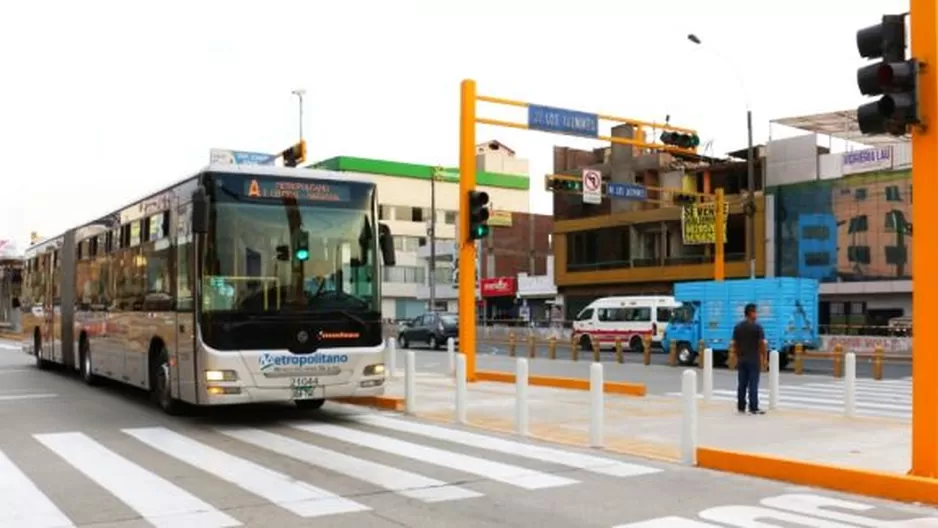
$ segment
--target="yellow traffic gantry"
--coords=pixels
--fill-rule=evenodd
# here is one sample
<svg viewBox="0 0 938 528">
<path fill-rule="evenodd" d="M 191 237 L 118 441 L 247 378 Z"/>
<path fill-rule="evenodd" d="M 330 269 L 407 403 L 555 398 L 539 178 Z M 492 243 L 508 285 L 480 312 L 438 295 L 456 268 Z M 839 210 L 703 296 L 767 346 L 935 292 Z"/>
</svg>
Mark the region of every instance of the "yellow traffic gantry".
<svg viewBox="0 0 938 528">
<path fill-rule="evenodd" d="M 476 138 L 475 127 L 477 123 L 587 138 L 644 149 L 651 149 L 684 154 L 696 154 L 699 138 L 695 130 L 670 125 L 608 115 L 537 105 L 521 101 L 478 95 L 475 81 L 467 79 L 461 82 L 460 117 L 460 150 L 459 275 L 459 346 L 466 359 L 466 381 L 475 381 L 476 375 L 476 245 L 469 235 L 469 193 L 476 188 Z M 527 109 L 527 124 L 477 117 L 476 105 L 479 101 Z M 608 136 L 599 134 L 599 120 L 631 125 L 637 129 L 639 139 Z M 643 132 L 647 127 L 664 132 L 661 139 L 662 143 L 650 143 L 644 140 Z M 716 215 L 722 227 L 722 215 Z M 722 244 L 717 253 L 722 256 Z M 722 263 L 718 268 L 722 278 Z"/>
<path fill-rule="evenodd" d="M 937 259 L 938 247 L 935 243 L 938 238 L 938 208 L 933 207 L 938 201 L 938 102 L 938 10 L 935 0 L 910 0 L 911 55 L 924 64 L 919 73 L 918 94 L 919 113 L 925 126 L 913 128 L 912 137 L 913 158 L 912 179 L 920 204 L 912 210 L 914 232 L 912 250 L 915 257 L 913 263 L 913 324 L 912 349 L 915 355 L 912 367 L 913 374 L 912 397 L 912 474 L 923 477 L 938 478 L 938 354 L 931 349 L 938 343 L 938 326 L 932 312 L 938 316 L 938 288 L 930 283 L 930 268 Z"/>
</svg>

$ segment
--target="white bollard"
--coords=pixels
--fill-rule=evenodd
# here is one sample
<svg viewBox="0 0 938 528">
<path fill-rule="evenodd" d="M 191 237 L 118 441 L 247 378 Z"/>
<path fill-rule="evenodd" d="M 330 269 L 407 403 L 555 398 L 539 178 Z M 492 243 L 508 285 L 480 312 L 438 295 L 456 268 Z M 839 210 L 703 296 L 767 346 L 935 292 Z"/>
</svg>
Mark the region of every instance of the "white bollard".
<svg viewBox="0 0 938 528">
<path fill-rule="evenodd" d="M 590 368 L 590 426 L 589 430 L 591 447 L 603 447 L 604 406 L 604 396 L 603 365 L 599 362 L 594 362 Z"/>
<path fill-rule="evenodd" d="M 416 403 L 415 398 L 416 384 L 415 361 L 415 352 L 408 350 L 405 355 L 405 413 L 413 415 L 417 409 L 415 407 Z"/>
<path fill-rule="evenodd" d="M 780 382 L 780 358 L 778 350 L 771 350 L 769 356 L 769 409 L 773 410 L 777 408 L 779 400 Z"/>
<path fill-rule="evenodd" d="M 528 363 L 526 358 L 518 358 L 516 361 L 516 431 L 519 435 L 526 436 L 529 434 L 528 382 Z"/>
<path fill-rule="evenodd" d="M 393 337 L 388 338 L 385 350 L 386 354 L 386 367 L 388 375 L 388 379 L 393 379 L 396 374 L 396 339 Z"/>
<path fill-rule="evenodd" d="M 844 392 L 845 414 L 848 417 L 855 417 L 856 413 L 856 356 L 854 352 L 850 352 L 845 355 L 844 380 Z"/>
<path fill-rule="evenodd" d="M 448 366 L 449 370 L 448 371 L 450 375 L 455 375 L 455 340 L 451 337 L 447 339 L 447 346 Z"/>
<path fill-rule="evenodd" d="M 697 463 L 696 455 L 698 431 L 697 408 L 697 390 L 696 371 L 687 368 L 682 375 L 682 410 L 681 443 L 682 463 L 693 466 Z"/>
<path fill-rule="evenodd" d="M 467 424 L 467 392 L 466 369 L 466 359 L 464 354 L 458 354 L 456 358 L 456 400 L 455 404 L 456 414 L 456 422 L 460 424 Z"/>
<path fill-rule="evenodd" d="M 702 389 L 704 401 L 708 403 L 711 401 L 713 393 L 713 352 L 712 348 L 705 348 L 703 351 L 703 374 Z"/>
</svg>

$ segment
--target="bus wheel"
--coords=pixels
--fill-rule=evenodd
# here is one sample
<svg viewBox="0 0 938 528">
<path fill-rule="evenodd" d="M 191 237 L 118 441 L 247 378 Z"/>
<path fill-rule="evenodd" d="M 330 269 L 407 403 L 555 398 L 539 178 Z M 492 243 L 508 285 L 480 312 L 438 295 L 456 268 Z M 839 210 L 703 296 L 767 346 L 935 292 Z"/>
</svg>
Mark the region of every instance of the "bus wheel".
<svg viewBox="0 0 938 528">
<path fill-rule="evenodd" d="M 165 413 L 172 415 L 178 415 L 181 411 L 181 403 L 172 397 L 170 381 L 169 355 L 164 345 L 158 344 L 159 347 L 155 353 L 151 351 L 151 399 L 155 401 Z"/>
<path fill-rule="evenodd" d="M 82 378 L 87 385 L 95 385 L 99 379 L 93 374 L 92 365 L 92 358 L 88 343 L 87 338 L 81 338 L 79 344 L 80 372 Z"/>
<path fill-rule="evenodd" d="M 317 410 L 321 408 L 325 404 L 325 399 L 311 399 L 309 400 L 296 400 L 295 403 L 298 408 L 302 410 Z"/>
</svg>

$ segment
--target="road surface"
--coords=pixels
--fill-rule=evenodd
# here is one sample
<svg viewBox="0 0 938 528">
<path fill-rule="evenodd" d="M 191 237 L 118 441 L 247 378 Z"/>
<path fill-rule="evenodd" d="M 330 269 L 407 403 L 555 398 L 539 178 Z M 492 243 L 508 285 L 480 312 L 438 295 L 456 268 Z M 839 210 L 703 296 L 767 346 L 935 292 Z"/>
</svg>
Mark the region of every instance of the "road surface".
<svg viewBox="0 0 938 528">
<path fill-rule="evenodd" d="M 868 519 L 859 526 L 924 517 L 938 523 L 936 510 L 791 487 L 784 484 L 661 463 L 598 451 L 554 446 L 443 424 L 431 424 L 398 415 L 328 404 L 322 412 L 305 414 L 288 407 L 262 407 L 197 413 L 183 418 L 165 416 L 149 404 L 145 396 L 131 389 L 86 386 L 76 377 L 60 372 L 41 372 L 31 367 L 31 359 L 6 342 L 0 342 L 0 528 L 32 528 L 73 526 L 99 528 L 265 526 L 382 527 L 497 527 L 510 526 L 590 527 L 747 526 L 746 516 L 805 523 L 804 512 L 818 501 L 849 500 L 872 508 L 848 513 Z M 708 524 L 676 524 L 676 517 Z"/>
</svg>

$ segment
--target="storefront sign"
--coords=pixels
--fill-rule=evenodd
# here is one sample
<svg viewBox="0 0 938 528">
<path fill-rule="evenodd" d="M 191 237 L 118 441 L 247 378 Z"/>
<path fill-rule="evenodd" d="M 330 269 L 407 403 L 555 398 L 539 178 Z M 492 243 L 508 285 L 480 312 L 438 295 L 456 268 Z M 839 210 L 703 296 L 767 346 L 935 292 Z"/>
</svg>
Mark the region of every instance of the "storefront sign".
<svg viewBox="0 0 938 528">
<path fill-rule="evenodd" d="M 702 203 L 683 206 L 681 215 L 683 243 L 687 245 L 715 244 L 715 217 L 714 213 L 715 207 L 713 203 Z M 724 245 L 727 240 L 727 228 L 729 213 L 729 205 L 724 203 Z"/>
<path fill-rule="evenodd" d="M 842 173 L 845 175 L 881 170 L 891 170 L 893 165 L 892 146 L 859 150 L 844 153 L 842 156 Z"/>
<path fill-rule="evenodd" d="M 495 297 L 514 296 L 517 291 L 517 283 L 515 277 L 498 277 L 485 279 L 481 280 L 481 295 L 484 297 Z"/>
</svg>

